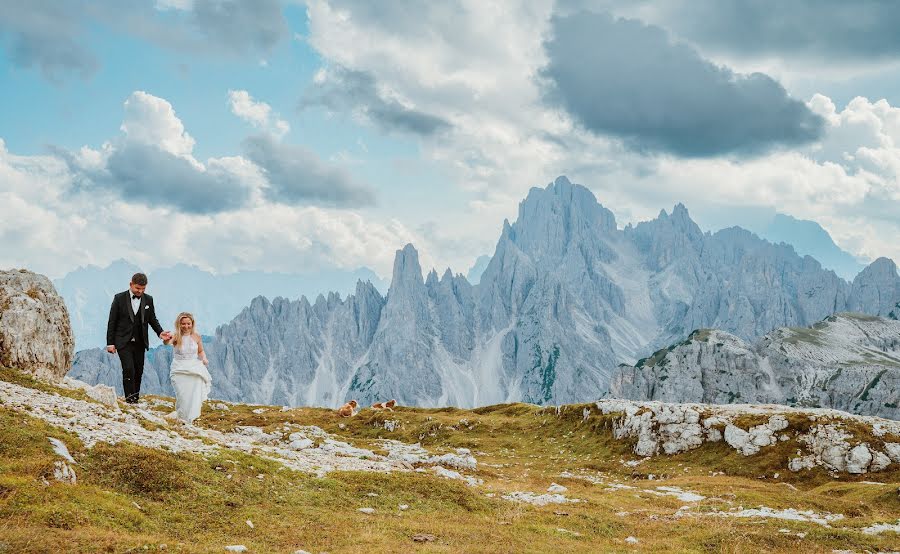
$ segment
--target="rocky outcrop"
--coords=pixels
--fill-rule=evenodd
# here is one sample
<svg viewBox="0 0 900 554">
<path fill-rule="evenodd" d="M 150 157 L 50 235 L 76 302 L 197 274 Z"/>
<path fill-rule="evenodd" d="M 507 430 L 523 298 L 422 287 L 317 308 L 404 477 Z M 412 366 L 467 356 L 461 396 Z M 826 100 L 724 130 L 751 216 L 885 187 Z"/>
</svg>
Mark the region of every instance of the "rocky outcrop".
<svg viewBox="0 0 900 554">
<path fill-rule="evenodd" d="M 57 380 L 64 376 L 70 367 L 74 356 L 74 343 L 67 308 L 49 280 L 44 276 L 25 270 L 0 271 L 0 366 L 15 368 L 45 379 Z"/>
<path fill-rule="evenodd" d="M 885 470 L 893 464 L 900 464 L 900 422 L 853 415 L 834 410 L 818 409 L 802 410 L 770 405 L 741 405 L 719 406 L 619 400 L 600 400 L 595 407 L 603 414 L 614 414 L 613 433 L 616 439 L 634 441 L 633 452 L 640 456 L 670 455 L 695 449 L 708 442 L 724 441 L 743 456 L 751 456 L 780 443 L 787 443 L 797 455 L 784 460 L 785 467 L 795 472 L 820 467 L 832 472 L 859 474 Z M 756 425 L 743 425 L 739 422 L 750 418 L 760 420 Z"/>
<path fill-rule="evenodd" d="M 700 330 L 691 334 L 687 340 L 661 350 L 632 366 L 622 365 L 617 368 L 611 381 L 609 397 L 639 400 L 658 400 L 667 402 L 738 403 L 770 403 L 815 407 L 830 407 L 854 413 L 900 419 L 900 322 L 861 314 L 844 313 L 829 317 L 811 327 L 777 329 L 751 344 L 731 334 L 715 330 Z"/>
</svg>

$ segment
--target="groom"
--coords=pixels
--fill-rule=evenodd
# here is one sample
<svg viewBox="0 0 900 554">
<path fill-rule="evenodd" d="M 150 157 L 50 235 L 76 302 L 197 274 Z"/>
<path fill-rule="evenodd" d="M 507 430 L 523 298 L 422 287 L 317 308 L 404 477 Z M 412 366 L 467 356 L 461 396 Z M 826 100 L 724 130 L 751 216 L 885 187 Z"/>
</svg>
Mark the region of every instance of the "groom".
<svg viewBox="0 0 900 554">
<path fill-rule="evenodd" d="M 128 290 L 115 295 L 110 310 L 107 331 L 107 351 L 113 354 L 117 353 L 121 361 L 125 398 L 128 403 L 138 402 L 145 357 L 145 351 L 149 349 L 148 324 L 153 327 L 155 333 L 163 340 L 169 340 L 173 335 L 168 331 L 164 332 L 156 316 L 152 297 L 144 292 L 148 282 L 146 274 L 137 273 L 132 276 Z"/>
</svg>

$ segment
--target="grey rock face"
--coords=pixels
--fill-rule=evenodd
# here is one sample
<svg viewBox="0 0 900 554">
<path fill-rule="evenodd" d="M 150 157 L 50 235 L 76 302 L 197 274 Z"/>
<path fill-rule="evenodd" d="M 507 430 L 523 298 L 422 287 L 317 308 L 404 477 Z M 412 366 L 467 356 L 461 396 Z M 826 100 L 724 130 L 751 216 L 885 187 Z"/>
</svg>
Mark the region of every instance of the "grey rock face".
<svg viewBox="0 0 900 554">
<path fill-rule="evenodd" d="M 723 331 L 703 330 L 693 333 L 687 340 L 660 351 L 633 366 L 623 365 L 618 367 L 611 381 L 609 396 L 641 400 L 659 400 L 668 402 L 739 403 L 785 404 L 798 406 L 835 408 L 854 413 L 900 419 L 900 322 L 861 314 L 843 313 L 828 318 L 808 328 L 779 328 L 751 344 Z"/>
<path fill-rule="evenodd" d="M 853 281 L 847 305 L 848 310 L 868 314 L 900 319 L 900 277 L 898 273 L 896 264 L 890 259 L 882 257 L 877 259 L 864 269 Z"/>
<path fill-rule="evenodd" d="M 600 205 L 589 190 L 562 177 L 544 188 L 533 188 L 520 205 L 516 223 L 505 222 L 495 251 L 476 286 L 452 272 L 422 274 L 417 252 L 411 244 L 397 251 L 391 288 L 384 298 L 369 283 L 359 283 L 354 294 L 320 296 L 314 301 L 257 298 L 231 322 L 218 328 L 210 352 L 213 393 L 224 399 L 296 405 L 339 405 L 351 397 L 364 404 L 394 398 L 402 404 L 425 406 L 454 405 L 466 407 L 513 401 L 552 404 L 595 400 L 608 390 L 611 369 L 621 362 L 632 363 L 658 348 L 684 338 L 694 328 L 716 327 L 732 335 L 729 341 L 750 341 L 777 327 L 809 325 L 846 307 L 852 286 L 785 244 L 773 245 L 738 227 L 711 234 L 702 232 L 681 204 L 654 220 L 619 230 L 612 212 Z M 871 280 L 878 295 L 858 294 L 860 310 L 881 310 L 881 299 L 893 297 L 885 277 Z M 683 383 L 681 387 L 701 396 L 712 390 L 730 391 L 724 381 L 721 387 Z M 753 356 L 729 358 L 733 373 L 753 366 Z"/>
<path fill-rule="evenodd" d="M 47 277 L 25 270 L 0 271 L 0 366 L 23 370 L 43 379 L 57 380 L 63 377 L 69 369 L 74 355 L 74 344 L 67 308 Z"/>
</svg>

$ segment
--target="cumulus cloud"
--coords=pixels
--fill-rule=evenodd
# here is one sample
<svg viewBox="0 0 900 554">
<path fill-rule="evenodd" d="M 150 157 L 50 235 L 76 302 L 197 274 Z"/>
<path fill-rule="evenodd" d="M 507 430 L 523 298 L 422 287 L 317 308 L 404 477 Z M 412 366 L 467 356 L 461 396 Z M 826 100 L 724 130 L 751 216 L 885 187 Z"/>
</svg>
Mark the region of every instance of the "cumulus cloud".
<svg viewBox="0 0 900 554">
<path fill-rule="evenodd" d="M 312 152 L 302 146 L 284 144 L 267 135 L 259 135 L 246 138 L 244 145 L 247 157 L 263 170 L 269 186 L 265 190 L 266 197 L 273 201 L 293 203 L 309 201 L 347 207 L 358 207 L 373 204 L 375 197 L 374 191 L 370 186 L 357 181 L 347 172 L 335 166 L 327 164 Z"/>
<path fill-rule="evenodd" d="M 127 201 L 168 207 L 192 213 L 211 213 L 239 208 L 247 204 L 261 184 L 261 178 L 254 179 L 248 171 L 235 171 L 234 164 L 224 159 L 211 158 L 204 164 L 193 157 L 194 139 L 189 135 L 169 102 L 143 91 L 135 91 L 124 103 L 125 114 L 121 128 L 123 134 L 98 150 L 85 147 L 78 152 L 69 152 L 55 148 L 54 153 L 68 164 L 74 182 L 84 189 L 115 196 Z"/>
<path fill-rule="evenodd" d="M 246 90 L 228 90 L 230 110 L 236 115 L 259 129 L 265 130 L 277 137 L 281 137 L 290 130 L 289 124 L 278 116 L 267 103 L 255 100 Z"/>
<path fill-rule="evenodd" d="M 25 267 L 56 278 L 78 266 L 89 264 L 104 266 L 122 257 L 149 269 L 187 262 L 220 273 L 254 269 L 290 272 L 308 271 L 311 267 L 354 269 L 366 265 L 385 278 L 390 275 L 395 250 L 411 241 L 425 251 L 423 238 L 397 220 L 349 210 L 277 203 L 261 197 L 248 206 L 217 212 L 173 209 L 157 200 L 143 202 L 143 190 L 130 195 L 98 185 L 80 186 L 87 173 L 118 170 L 109 168 L 112 157 L 150 148 L 141 142 L 109 143 L 99 150 L 86 149 L 68 153 L 69 160 L 57 154 L 32 156 L 10 153 L 0 137 L 0 246 L 0 268 Z M 262 189 L 267 185 L 260 169 L 252 162 L 240 156 L 220 158 L 205 164 L 206 172 L 227 172 L 229 179 L 240 178 Z M 196 179 L 186 159 L 159 148 L 150 156 L 165 156 L 182 162 L 189 179 Z M 125 164 L 131 179 L 142 182 L 130 164 Z M 430 260 L 426 250 L 422 260 Z M 157 168 L 147 167 L 151 175 Z"/>
<path fill-rule="evenodd" d="M 125 112 L 120 135 L 97 149 L 84 147 L 75 153 L 57 148 L 51 150 L 56 157 L 65 162 L 72 173 L 72 184 L 82 190 L 113 196 L 127 202 L 170 208 L 178 211 L 197 214 L 209 214 L 243 209 L 266 201 L 293 204 L 325 204 L 336 207 L 357 207 L 371 204 L 376 196 L 372 187 L 355 179 L 349 173 L 301 146 L 280 143 L 278 133 L 286 124 L 273 115 L 268 105 L 254 100 L 246 94 L 232 94 L 232 107 L 239 115 L 273 129 L 273 133 L 249 137 L 245 142 L 246 155 L 214 158 L 201 162 L 193 156 L 195 142 L 168 101 L 143 91 L 135 91 L 124 103 Z"/>
<path fill-rule="evenodd" d="M 92 176 L 108 187 L 114 187 L 124 199 L 154 204 L 170 205 L 184 211 L 196 213 L 212 213 L 239 208 L 247 204 L 251 193 L 250 187 L 240 176 L 232 173 L 222 164 L 210 159 L 206 167 L 198 167 L 185 159 L 171 154 L 154 146 L 135 143 L 127 143 L 113 151 L 107 160 L 105 173 Z"/>
<path fill-rule="evenodd" d="M 95 190 L 84 190 L 73 186 L 73 175 L 68 166 L 55 156 L 22 156 L 7 152 L 0 138 L 0 182 L 5 183 L 0 193 L 0 244 L 11 247 L 0 248 L 0 268 L 25 267 L 57 278 L 75 267 L 87 264 L 104 265 L 123 257 L 149 269 L 169 266 L 179 262 L 192 264 L 220 273 L 252 269 L 292 272 L 308 271 L 311 267 L 356 269 L 361 265 L 370 267 L 382 276 L 389 276 L 395 250 L 409 241 L 421 245 L 422 239 L 398 221 L 391 219 L 381 220 L 356 212 L 310 206 L 296 206 L 263 202 L 243 209 L 209 214 L 174 212 L 157 204 L 147 205 L 123 196 L 99 196 Z M 222 163 L 239 163 L 231 158 Z"/>
<path fill-rule="evenodd" d="M 196 141 L 185 131 L 182 121 L 178 118 L 172 105 L 167 101 L 143 91 L 135 91 L 124 103 L 124 120 L 120 127 L 125 134 L 128 141 L 146 145 L 152 145 L 175 156 L 190 157 Z"/>
<path fill-rule="evenodd" d="M 712 156 L 731 153 L 757 154 L 776 147 L 803 144 L 820 137 L 823 121 L 798 100 L 790 98 L 782 86 L 765 74 L 740 75 L 704 60 L 690 46 L 671 42 L 663 29 L 634 20 L 614 19 L 609 14 L 582 13 L 553 18 L 553 34 L 546 44 L 549 61 L 541 73 L 549 82 L 547 97 L 550 102 L 564 109 L 579 123 L 593 132 L 620 137 L 636 150 L 661 151 L 683 156 Z"/>
<path fill-rule="evenodd" d="M 370 73 L 337 66 L 322 70 L 317 74 L 312 87 L 307 93 L 301 103 L 301 108 L 320 105 L 336 112 L 348 111 L 386 131 L 398 131 L 428 136 L 449 129 L 451 124 L 442 118 L 411 107 L 397 98 L 390 97 L 388 93 L 379 91 L 376 81 Z"/>
</svg>

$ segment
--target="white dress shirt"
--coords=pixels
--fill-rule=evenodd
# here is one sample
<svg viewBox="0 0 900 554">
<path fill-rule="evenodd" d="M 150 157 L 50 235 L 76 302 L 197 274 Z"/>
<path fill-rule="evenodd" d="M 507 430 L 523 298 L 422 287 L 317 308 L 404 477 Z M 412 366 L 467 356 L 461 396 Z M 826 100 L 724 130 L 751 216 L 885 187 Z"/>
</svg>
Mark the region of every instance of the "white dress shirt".
<svg viewBox="0 0 900 554">
<path fill-rule="evenodd" d="M 131 296 L 131 304 L 133 313 L 136 315 L 138 314 L 139 306 L 140 306 L 141 298 L 139 297 L 135 298 L 133 294 L 129 293 Z"/>
</svg>

